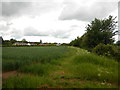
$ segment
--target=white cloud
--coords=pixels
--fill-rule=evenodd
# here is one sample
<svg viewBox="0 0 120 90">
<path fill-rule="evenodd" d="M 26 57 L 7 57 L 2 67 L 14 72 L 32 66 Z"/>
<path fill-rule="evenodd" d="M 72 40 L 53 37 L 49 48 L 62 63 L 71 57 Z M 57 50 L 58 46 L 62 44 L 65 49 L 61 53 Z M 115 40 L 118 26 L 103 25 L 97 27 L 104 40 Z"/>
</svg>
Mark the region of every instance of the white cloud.
<svg viewBox="0 0 120 90">
<path fill-rule="evenodd" d="M 4 0 L 4 5 L 3 12 L 4 12 L 2 17 L 0 17 L 0 35 L 2 35 L 4 39 L 17 38 L 15 39 L 21 40 L 24 38 L 29 41 L 38 41 L 42 38 L 43 42 L 69 42 L 74 39 L 78 36 L 80 36 L 84 34 L 86 25 L 94 18 L 96 17 L 100 18 L 104 18 L 110 14 L 117 16 L 116 13 L 117 13 L 116 8 L 113 3 L 115 2 L 106 3 L 102 2 L 95 2 L 95 0 L 90 0 L 86 2 L 86 0 L 29 0 L 31 1 L 25 0 L 26 3 L 23 2 L 21 3 L 18 2 L 19 0 L 13 3 L 11 0 L 7 0 L 7 4 Z M 10 10 L 12 11 L 7 11 Z"/>
<path fill-rule="evenodd" d="M 64 3 L 65 5 L 65 6 L 59 18 L 59 19 L 64 20 L 69 20 L 73 19 L 85 21 L 90 21 L 94 19 L 95 18 L 99 18 L 101 19 L 105 17 L 112 12 L 117 9 L 117 2 L 103 2 L 99 0 L 97 2 L 94 0 L 90 0 L 86 2 L 86 0 L 83 1 L 83 0 L 81 2 L 77 2 L 80 0 L 70 1 L 66 0 L 68 1 Z"/>
</svg>

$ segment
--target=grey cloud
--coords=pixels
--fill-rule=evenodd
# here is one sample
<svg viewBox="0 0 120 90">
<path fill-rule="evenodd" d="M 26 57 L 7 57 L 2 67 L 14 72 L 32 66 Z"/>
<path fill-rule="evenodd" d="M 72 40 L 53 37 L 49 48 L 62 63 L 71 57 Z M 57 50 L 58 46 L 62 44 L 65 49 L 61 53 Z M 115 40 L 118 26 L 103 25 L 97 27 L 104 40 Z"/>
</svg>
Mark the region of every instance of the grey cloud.
<svg viewBox="0 0 120 90">
<path fill-rule="evenodd" d="M 58 30 L 54 32 L 52 32 L 52 36 L 56 38 L 60 38 L 65 39 L 70 37 L 70 34 L 72 30 L 70 29 L 68 30 Z"/>
<path fill-rule="evenodd" d="M 11 30 L 9 34 L 12 35 L 10 36 L 16 38 L 17 39 L 21 38 L 23 35 L 22 31 L 14 28 L 13 30 L 12 28 L 12 32 Z"/>
<path fill-rule="evenodd" d="M 5 17 L 11 16 L 20 15 L 21 13 L 19 12 L 23 11 L 31 5 L 31 3 L 29 2 L 2 2 L 2 16 L 7 16 Z"/>
<path fill-rule="evenodd" d="M 14 28 L 10 29 L 9 31 L 9 29 L 5 31 L 0 31 L 0 36 L 4 36 L 2 37 L 7 36 L 13 37 L 17 39 L 21 38 L 23 36 L 22 31 Z"/>
<path fill-rule="evenodd" d="M 9 27 L 4 25 L 0 25 L 0 31 L 6 31 L 10 28 Z"/>
<path fill-rule="evenodd" d="M 18 17 L 22 15 L 30 15 L 28 16 L 33 17 L 41 15 L 42 13 L 46 13 L 52 10 L 54 10 L 60 7 L 60 4 L 56 2 L 53 1 L 55 0 L 50 1 L 52 2 L 48 1 L 50 2 L 2 2 L 2 16 L 5 17 L 6 16 L 7 17 L 11 17 L 9 16 L 16 17 L 14 16 Z"/>
<path fill-rule="evenodd" d="M 50 30 L 52 31 L 40 31 L 32 27 L 28 27 L 24 29 L 24 36 L 52 36 L 56 38 L 67 38 L 71 35 L 69 33 L 71 32 L 67 30 L 67 31 L 58 30 L 54 31 Z"/>
<path fill-rule="evenodd" d="M 101 19 L 107 16 L 113 11 L 117 9 L 117 2 L 94 2 L 94 4 L 90 6 L 82 6 L 84 5 L 80 6 L 74 6 L 77 5 L 73 3 L 69 3 L 67 6 L 67 3 L 61 14 L 59 18 L 59 19 L 64 20 L 69 20 L 73 19 L 85 21 L 90 21 L 94 19 L 95 18 L 101 18 Z"/>
<path fill-rule="evenodd" d="M 9 22 L 4 21 L 6 22 L 2 23 L 0 23 L 0 31 L 8 31 L 9 30 L 11 25 L 13 24 Z"/>
<path fill-rule="evenodd" d="M 28 27 L 24 29 L 24 35 L 27 36 L 48 36 L 50 35 L 46 32 L 41 32 L 38 30 L 32 27 Z"/>
</svg>

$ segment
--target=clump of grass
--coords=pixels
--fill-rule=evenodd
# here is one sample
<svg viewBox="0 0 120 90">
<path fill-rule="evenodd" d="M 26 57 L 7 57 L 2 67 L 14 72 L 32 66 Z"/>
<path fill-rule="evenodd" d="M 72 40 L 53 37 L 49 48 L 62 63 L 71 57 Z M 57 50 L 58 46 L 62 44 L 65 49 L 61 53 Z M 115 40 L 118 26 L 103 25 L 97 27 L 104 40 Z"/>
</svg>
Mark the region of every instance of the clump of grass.
<svg viewBox="0 0 120 90">
<path fill-rule="evenodd" d="M 98 82 L 100 83 L 96 82 L 87 81 L 81 84 L 81 88 L 116 88 L 116 86 L 114 85 L 109 84 L 111 83 L 106 83 L 100 82 L 102 83 Z"/>
<path fill-rule="evenodd" d="M 13 77 L 6 80 L 3 84 L 3 88 L 36 88 L 40 83 L 41 85 L 40 78 L 39 77 L 31 76 L 23 76 L 19 77 L 15 76 L 17 77 Z"/>
<path fill-rule="evenodd" d="M 77 77 L 83 80 L 93 80 L 105 82 L 112 82 L 117 83 L 118 79 L 118 62 L 117 62 L 114 60 L 104 57 L 95 55 L 96 54 L 90 53 L 80 53 L 76 55 L 74 59 L 73 59 L 71 63 L 72 63 L 72 68 L 69 68 L 72 70 L 70 70 L 74 77 Z"/>
<path fill-rule="evenodd" d="M 89 54 L 80 54 L 75 57 L 74 62 L 74 63 L 78 64 L 76 63 L 80 64 L 78 63 L 90 63 L 98 65 L 105 67 L 118 67 L 118 63 L 114 60 L 110 59 L 107 58 L 102 56 L 98 56 L 92 53 L 87 53 Z"/>
<path fill-rule="evenodd" d="M 30 64 L 32 65 L 27 65 L 20 68 L 19 70 L 20 72 L 33 74 L 41 76 L 48 75 L 51 69 L 54 69 L 52 68 L 54 67 L 49 64 Z"/>
<path fill-rule="evenodd" d="M 88 80 L 93 81 L 93 80 L 105 82 L 112 82 L 117 83 L 118 77 L 118 73 L 116 69 L 113 73 L 113 71 L 111 69 L 107 68 L 100 67 L 100 66 L 88 63 L 81 63 L 81 64 L 74 66 L 74 68 L 72 72 L 74 76 L 75 77 L 76 77 L 82 80 Z"/>
<path fill-rule="evenodd" d="M 51 82 L 52 81 L 48 78 L 41 77 L 35 76 L 26 75 L 24 76 L 18 76 L 12 77 L 6 80 L 3 84 L 3 88 L 36 88 L 43 84 L 50 84 Z"/>
<path fill-rule="evenodd" d="M 73 79 L 59 80 L 61 79 L 57 80 L 57 81 L 53 83 L 56 83 L 52 86 L 56 87 L 61 88 L 116 88 L 116 86 L 111 84 L 112 83 L 106 83 L 94 81 L 81 80 Z"/>
</svg>

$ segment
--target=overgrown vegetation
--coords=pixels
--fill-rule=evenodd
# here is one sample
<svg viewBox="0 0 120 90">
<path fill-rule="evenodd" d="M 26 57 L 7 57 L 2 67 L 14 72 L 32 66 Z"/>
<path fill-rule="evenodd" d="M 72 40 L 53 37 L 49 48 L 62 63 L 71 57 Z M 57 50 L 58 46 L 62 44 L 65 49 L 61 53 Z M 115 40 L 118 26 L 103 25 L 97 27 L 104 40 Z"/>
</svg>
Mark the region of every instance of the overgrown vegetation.
<svg viewBox="0 0 120 90">
<path fill-rule="evenodd" d="M 116 35 L 118 31 L 116 31 L 116 24 L 117 22 L 115 21 L 116 17 L 114 18 L 111 16 L 109 16 L 108 19 L 104 19 L 102 20 L 94 18 L 96 19 L 92 21 L 90 25 L 89 23 L 86 29 L 86 31 L 84 35 L 80 37 L 76 37 L 78 38 L 70 42 L 70 45 L 73 46 L 79 47 L 87 50 L 91 52 L 93 52 L 99 55 L 107 56 L 111 58 L 113 58 L 118 61 L 120 60 L 120 51 L 119 47 L 120 48 L 119 42 L 118 40 L 116 44 L 114 44 L 115 39 L 114 41 L 113 35 L 114 36 Z"/>
<path fill-rule="evenodd" d="M 110 58 L 113 58 L 118 61 L 120 60 L 120 51 L 119 47 L 108 44 L 107 45 L 103 44 L 100 44 L 96 46 L 93 50 L 93 52 L 97 54 L 97 55 L 101 55 L 106 56 Z"/>
<path fill-rule="evenodd" d="M 32 63 L 22 66 L 18 69 L 15 77 L 10 77 L 4 80 L 3 83 L 3 87 L 6 88 L 117 88 L 118 86 L 118 62 L 115 61 L 115 60 L 107 58 L 102 56 L 98 56 L 93 53 L 91 53 L 86 50 L 81 49 L 72 47 L 58 47 L 59 49 L 64 50 L 62 49 L 66 50 L 63 54 L 67 57 L 62 57 L 56 60 L 53 57 L 49 63 Z M 45 47 L 44 49 L 50 49 L 46 47 Z M 44 50 L 40 51 L 38 52 L 44 52 Z M 50 54 L 52 53 L 50 52 L 49 52 L 45 51 Z M 56 53 L 60 55 L 62 54 L 58 53 Z M 57 47 L 52 47 L 52 48 L 56 48 Z M 53 49 L 54 51 L 57 49 Z M 28 48 L 31 49 L 32 51 L 32 48 Z M 44 55 L 41 53 L 40 53 L 40 54 Z"/>
</svg>

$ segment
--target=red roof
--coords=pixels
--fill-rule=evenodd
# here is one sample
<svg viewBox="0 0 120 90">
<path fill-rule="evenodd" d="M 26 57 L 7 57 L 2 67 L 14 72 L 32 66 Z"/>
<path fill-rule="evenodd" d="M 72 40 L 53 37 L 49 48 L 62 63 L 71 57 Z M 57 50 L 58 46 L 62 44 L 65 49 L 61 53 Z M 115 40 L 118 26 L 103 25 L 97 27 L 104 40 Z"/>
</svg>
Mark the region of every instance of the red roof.
<svg viewBox="0 0 120 90">
<path fill-rule="evenodd" d="M 38 44 L 41 45 L 50 45 L 47 43 L 40 43 L 42 44 Z"/>
</svg>

